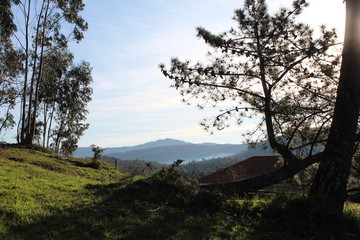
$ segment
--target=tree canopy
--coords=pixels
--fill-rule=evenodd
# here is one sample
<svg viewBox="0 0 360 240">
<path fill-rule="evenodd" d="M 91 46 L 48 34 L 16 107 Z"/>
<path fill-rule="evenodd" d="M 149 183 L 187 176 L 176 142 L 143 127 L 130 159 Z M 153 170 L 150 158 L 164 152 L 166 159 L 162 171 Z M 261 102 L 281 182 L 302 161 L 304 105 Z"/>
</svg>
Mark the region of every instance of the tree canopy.
<svg viewBox="0 0 360 240">
<path fill-rule="evenodd" d="M 15 94 L 10 94 L 5 98 L 0 97 L 0 101 L 5 102 L 8 109 L 13 109 L 16 99 L 20 104 L 21 113 L 18 121 L 18 142 L 22 144 L 29 144 L 38 143 L 44 146 L 70 153 L 76 149 L 76 145 L 79 138 L 88 126 L 85 122 L 87 112 L 86 107 L 91 98 L 92 90 L 90 86 L 92 80 L 90 63 L 83 62 L 77 65 L 73 61 L 74 57 L 68 49 L 68 42 L 73 41 L 80 42 L 84 37 L 83 33 L 88 29 L 88 24 L 80 15 L 85 6 L 82 0 L 44 0 L 40 1 L 22 0 L 5 0 L 0 3 L 1 15 L 0 31 L 1 77 L 0 84 L 9 88 L 7 92 L 11 93 L 13 89 Z M 5 114 L 1 111 L 3 126 L 13 126 L 15 122 L 11 114 Z"/>
<path fill-rule="evenodd" d="M 304 157 L 312 155 L 315 147 L 325 141 L 326 132 L 330 123 L 334 103 L 340 56 L 334 47 L 338 46 L 335 30 L 321 27 L 321 36 L 315 38 L 312 29 L 307 25 L 296 22 L 296 17 L 300 14 L 305 1 L 294 1 L 294 9 L 282 9 L 273 16 L 268 15 L 265 1 L 246 1 L 244 9 L 236 10 L 234 19 L 238 25 L 238 29 L 233 29 L 217 35 L 213 34 L 201 27 L 197 29 L 199 37 L 215 49 L 209 53 L 208 62 L 192 64 L 188 61 L 181 61 L 175 57 L 171 61 L 171 66 L 168 70 L 161 64 L 163 74 L 174 81 L 174 87 L 178 89 L 186 102 L 195 103 L 200 107 L 208 105 L 216 105 L 222 102 L 231 100 L 234 104 L 224 109 L 216 116 L 210 119 L 206 119 L 202 124 L 207 131 L 221 130 L 228 126 L 230 118 L 234 118 L 238 124 L 242 124 L 244 119 L 256 116 L 259 121 L 258 127 L 249 131 L 249 136 L 260 136 L 259 141 L 269 137 L 271 146 L 286 155 L 291 155 L 290 151 L 285 149 L 302 149 Z"/>
<path fill-rule="evenodd" d="M 282 8 L 274 14 L 269 14 L 265 0 L 246 0 L 243 8 L 235 11 L 234 20 L 238 26 L 220 34 L 214 34 L 201 27 L 197 28 L 198 37 L 204 40 L 214 50 L 208 53 L 208 62 L 193 63 L 173 58 L 169 68 L 161 63 L 160 68 L 164 75 L 173 81 L 173 87 L 179 90 L 185 102 L 195 104 L 201 108 L 210 105 L 216 106 L 220 103 L 226 103 L 227 107 L 221 110 L 218 115 L 205 120 L 202 124 L 207 131 L 221 130 L 228 126 L 230 118 L 234 118 L 238 124 L 242 124 L 245 118 L 253 118 L 258 121 L 258 126 L 247 133 L 247 141 L 252 142 L 267 139 L 272 149 L 280 154 L 284 159 L 284 166 L 273 173 L 236 183 L 227 184 L 221 187 L 241 191 L 252 191 L 282 181 L 315 162 L 324 162 L 324 154 L 329 148 L 329 131 L 332 127 L 335 107 L 340 102 L 336 97 L 339 84 L 339 73 L 344 70 L 344 62 L 340 70 L 342 44 L 338 42 L 335 30 L 320 26 L 320 33 L 317 38 L 310 26 L 299 22 L 297 18 L 308 4 L 305 0 L 294 0 L 291 9 Z M 345 191 L 336 189 L 343 201 L 331 206 L 327 210 L 339 213 L 342 209 Z M 347 165 L 348 160 L 343 159 L 343 164 Z M 345 183 L 345 190 L 347 178 L 340 180 Z M 319 201 L 314 205 L 322 205 Z M 230 99 L 233 104 L 229 105 Z M 330 210 L 333 206 L 335 210 Z"/>
</svg>

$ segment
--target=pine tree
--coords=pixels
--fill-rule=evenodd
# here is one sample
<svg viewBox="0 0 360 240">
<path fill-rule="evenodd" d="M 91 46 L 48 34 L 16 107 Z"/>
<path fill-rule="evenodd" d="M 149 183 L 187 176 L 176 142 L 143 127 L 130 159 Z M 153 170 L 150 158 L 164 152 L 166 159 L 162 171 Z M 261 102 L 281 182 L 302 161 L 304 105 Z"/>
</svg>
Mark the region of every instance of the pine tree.
<svg viewBox="0 0 360 240">
<path fill-rule="evenodd" d="M 360 30 L 358 26 L 360 19 L 359 15 L 360 9 L 360 0 L 346 0 L 346 19 L 345 36 L 342 57 L 341 71 L 338 86 L 335 107 L 330 130 L 324 152 L 324 156 L 321 162 L 315 179 L 310 192 L 310 199 L 314 211 L 330 213 L 336 215 L 342 215 L 344 203 L 346 199 L 346 192 L 352 159 L 357 147 L 355 143 L 359 141 L 358 129 L 360 102 Z"/>
<path fill-rule="evenodd" d="M 360 35 L 355 27 L 360 4 L 357 0 L 347 1 L 347 26 L 342 65 L 340 70 L 341 56 L 336 47 L 340 47 L 334 28 L 329 30 L 324 26 L 320 27 L 320 37 L 315 38 L 312 30 L 308 25 L 298 22 L 296 18 L 308 4 L 303 0 L 294 0 L 292 9 L 280 9 L 277 13 L 270 15 L 264 0 L 246 0 L 243 9 L 236 10 L 234 19 L 238 27 L 217 35 L 198 27 L 198 36 L 214 49 L 209 55 L 209 62 L 192 64 L 188 61 L 181 61 L 174 57 L 169 68 L 162 64 L 160 66 L 164 75 L 173 81 L 173 86 L 179 90 L 185 102 L 195 104 L 202 108 L 208 105 L 216 106 L 221 104 L 226 106 L 218 115 L 210 119 L 205 119 L 202 124 L 207 131 L 221 130 L 227 127 L 230 119 L 234 118 L 240 126 L 245 118 L 253 118 L 258 120 L 258 127 L 250 130 L 246 136 L 249 142 L 267 140 L 273 150 L 281 154 L 284 160 L 283 166 L 272 173 L 239 182 L 207 187 L 220 187 L 226 191 L 253 191 L 287 179 L 315 162 L 320 162 L 320 167 L 309 197 L 313 209 L 320 208 L 326 213 L 340 215 L 343 209 L 348 175 L 355 144 L 358 139 L 356 134 L 359 112 L 359 70 L 358 63 L 360 40 L 354 37 Z M 235 104 L 229 107 L 230 100 Z"/>
</svg>

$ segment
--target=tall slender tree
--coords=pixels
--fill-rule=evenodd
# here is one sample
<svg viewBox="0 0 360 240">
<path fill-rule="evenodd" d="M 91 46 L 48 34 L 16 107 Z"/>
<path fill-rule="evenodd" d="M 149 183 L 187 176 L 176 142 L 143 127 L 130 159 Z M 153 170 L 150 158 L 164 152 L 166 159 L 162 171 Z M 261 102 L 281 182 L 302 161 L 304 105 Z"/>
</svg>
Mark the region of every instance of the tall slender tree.
<svg viewBox="0 0 360 240">
<path fill-rule="evenodd" d="M 14 33 L 14 45 L 22 50 L 24 58 L 23 63 L 23 81 L 22 96 L 21 121 L 19 135 L 19 141 L 24 144 L 32 144 L 34 139 L 37 123 L 37 118 L 39 114 L 39 90 L 42 85 L 46 84 L 43 69 L 48 56 L 51 56 L 51 52 L 55 49 L 66 49 L 70 40 L 80 41 L 83 37 L 83 31 L 87 30 L 87 24 L 79 14 L 84 9 L 84 5 L 81 0 L 44 0 L 40 1 L 24 0 L 7 1 L 6 10 L 8 16 L 15 16 L 16 21 L 10 18 L 3 25 L 4 29 L 11 29 L 8 25 L 12 27 L 12 32 Z M 61 29 L 65 25 L 71 30 L 67 32 Z M 16 15 L 12 15 L 12 10 L 16 11 Z"/>
<path fill-rule="evenodd" d="M 47 87 L 52 88 L 54 94 L 58 94 L 59 83 L 62 76 L 69 70 L 73 60 L 72 54 L 69 53 L 68 46 L 69 41 L 75 41 L 79 42 L 84 38 L 83 33 L 88 27 L 87 22 L 79 15 L 85 6 L 82 0 L 43 0 L 39 1 L 27 0 L 7 0 L 1 2 L 0 7 L 2 11 L 0 16 L 1 20 L 1 24 L 2 43 L 10 43 L 11 49 L 15 49 L 21 52 L 22 60 L 22 66 L 18 75 L 18 79 L 22 79 L 22 87 L 19 93 L 21 96 L 21 116 L 19 120 L 18 138 L 18 142 L 26 145 L 33 144 L 35 138 L 39 140 L 40 126 L 42 126 L 42 143 L 49 145 L 49 136 L 51 124 L 55 117 L 55 100 L 59 101 L 58 96 L 51 97 Z"/>
<path fill-rule="evenodd" d="M 20 56 L 18 51 L 14 50 L 11 40 L 11 36 L 16 29 L 16 26 L 13 22 L 13 13 L 9 10 L 11 5 L 11 1 L 1 1 L 0 6 L 0 22 L 2 23 L 0 26 L 0 134 L 4 129 L 13 127 L 15 123 L 14 117 L 11 111 L 15 107 L 16 98 L 18 97 L 16 77 L 18 75 L 21 68 L 20 60 Z"/>
<path fill-rule="evenodd" d="M 92 81 L 90 64 L 86 62 L 81 62 L 80 64 L 73 66 L 70 70 L 66 72 L 65 76 L 61 79 L 58 94 L 56 110 L 56 118 L 57 126 L 53 133 L 54 141 L 54 147 L 57 151 L 61 150 L 63 154 L 70 155 L 76 150 L 79 137 L 83 135 L 83 133 L 90 125 L 85 123 L 87 112 L 87 104 L 91 99 L 92 89 L 90 85 Z"/>
<path fill-rule="evenodd" d="M 10 48 L 8 48 L 8 43 L 0 43 L 0 133 L 4 130 L 8 128 L 12 128 L 15 124 L 14 116 L 11 112 L 12 109 L 14 109 L 18 95 L 16 77 L 19 72 L 19 67 L 20 63 L 18 53 Z"/>
<path fill-rule="evenodd" d="M 69 52 L 65 50 L 59 51 L 54 50 L 48 58 L 44 65 L 43 72 L 44 82 L 46 82 L 46 85 L 41 86 L 39 90 L 40 94 L 41 109 L 40 109 L 42 116 L 41 122 L 42 128 L 42 143 L 43 147 L 50 147 L 51 133 L 52 135 L 52 128 L 54 127 L 54 123 L 57 117 L 57 113 L 56 109 L 59 104 L 60 100 L 61 83 L 69 70 L 73 61 L 73 55 Z"/>
</svg>

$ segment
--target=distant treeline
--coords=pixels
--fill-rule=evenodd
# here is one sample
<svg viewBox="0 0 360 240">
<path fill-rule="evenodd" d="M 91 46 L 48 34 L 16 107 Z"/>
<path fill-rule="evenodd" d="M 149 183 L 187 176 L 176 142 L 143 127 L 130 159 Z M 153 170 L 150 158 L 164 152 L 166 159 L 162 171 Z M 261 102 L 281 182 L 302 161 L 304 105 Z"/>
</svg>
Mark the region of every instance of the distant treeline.
<svg viewBox="0 0 360 240">
<path fill-rule="evenodd" d="M 242 160 L 236 158 L 236 155 L 227 157 L 210 159 L 204 159 L 200 161 L 192 161 L 188 163 L 182 163 L 178 169 L 179 171 L 185 173 L 191 177 L 195 179 L 205 176 L 220 169 L 231 165 Z M 133 175 L 147 175 L 161 168 L 167 168 L 171 165 L 154 162 L 139 160 L 124 160 L 113 158 L 114 157 L 103 156 L 102 159 L 107 162 L 115 166 L 117 159 L 117 164 L 118 168 L 122 169 L 128 172 Z"/>
<path fill-rule="evenodd" d="M 101 159 L 115 166 L 116 166 L 117 163 L 117 167 L 124 170 L 129 173 L 133 175 L 147 175 L 151 173 L 155 170 L 165 167 L 168 167 L 168 165 L 155 162 L 152 162 L 140 160 L 123 160 L 112 157 L 106 156 L 102 156 Z"/>
</svg>

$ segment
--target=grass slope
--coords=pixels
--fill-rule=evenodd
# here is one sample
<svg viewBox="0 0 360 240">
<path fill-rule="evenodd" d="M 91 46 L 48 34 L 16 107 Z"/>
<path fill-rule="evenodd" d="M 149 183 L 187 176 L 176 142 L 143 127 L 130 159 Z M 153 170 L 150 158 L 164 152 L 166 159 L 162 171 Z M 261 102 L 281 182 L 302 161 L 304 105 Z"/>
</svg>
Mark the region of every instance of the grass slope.
<svg viewBox="0 0 360 240">
<path fill-rule="evenodd" d="M 0 239 L 18 240 L 23 239 L 60 239 L 160 239 L 307 239 L 359 239 L 359 220 L 356 215 L 360 213 L 359 204 L 349 203 L 345 219 L 334 219 L 309 217 L 305 213 L 304 199 L 285 196 L 278 196 L 268 199 L 227 199 L 222 196 L 200 191 L 195 183 L 171 170 L 161 170 L 148 177 L 131 177 L 104 163 L 101 169 L 97 170 L 89 167 L 90 160 L 61 157 L 28 149 L 5 148 L 0 150 Z"/>
<path fill-rule="evenodd" d="M 85 187 L 89 185 L 98 184 L 106 184 L 117 181 L 124 175 L 116 169 L 105 164 L 100 171 L 87 167 L 90 161 L 81 159 L 63 158 L 54 155 L 27 149 L 6 148 L 0 150 L 0 239 L 6 239 L 10 238 L 17 239 L 42 239 L 42 235 L 35 238 L 31 235 L 35 232 L 44 231 L 45 236 L 47 227 L 61 226 L 58 221 L 62 221 L 70 209 L 80 209 L 86 206 L 91 206 L 96 199 Z M 48 221 L 51 217 L 53 221 Z"/>
</svg>

